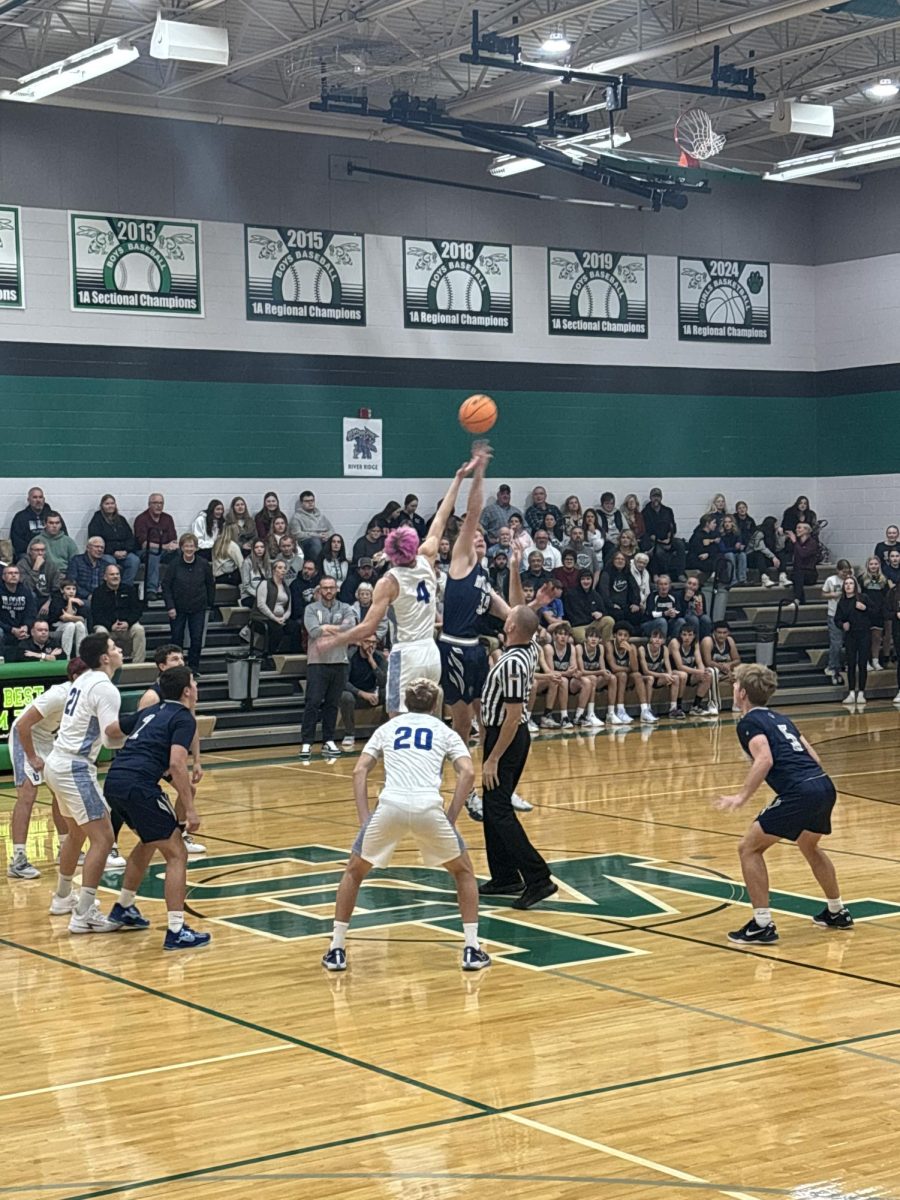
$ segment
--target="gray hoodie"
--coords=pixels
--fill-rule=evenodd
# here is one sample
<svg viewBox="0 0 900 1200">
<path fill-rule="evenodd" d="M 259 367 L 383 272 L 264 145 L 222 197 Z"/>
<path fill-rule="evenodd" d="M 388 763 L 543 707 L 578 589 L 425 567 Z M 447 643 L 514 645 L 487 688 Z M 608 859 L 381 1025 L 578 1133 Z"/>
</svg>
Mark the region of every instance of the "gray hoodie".
<svg viewBox="0 0 900 1200">
<path fill-rule="evenodd" d="M 336 598 L 329 607 L 321 598 L 316 598 L 306 606 L 303 619 L 308 635 L 308 664 L 343 664 L 348 662 L 347 647 L 342 645 L 336 647 L 320 648 L 319 643 L 323 626 L 335 625 L 350 628 L 358 622 L 352 608 Z"/>
<path fill-rule="evenodd" d="M 291 534 L 298 540 L 302 540 L 317 536 L 323 539 L 334 532 L 333 528 L 329 520 L 318 508 L 308 511 L 300 506 L 298 501 L 298 506 L 295 510 L 289 526 Z"/>
</svg>

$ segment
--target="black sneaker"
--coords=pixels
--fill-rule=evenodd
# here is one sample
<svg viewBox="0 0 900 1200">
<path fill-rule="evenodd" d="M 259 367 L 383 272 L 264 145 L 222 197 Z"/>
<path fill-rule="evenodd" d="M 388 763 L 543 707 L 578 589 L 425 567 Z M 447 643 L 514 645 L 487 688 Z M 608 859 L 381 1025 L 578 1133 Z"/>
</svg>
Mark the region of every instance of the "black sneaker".
<svg viewBox="0 0 900 1200">
<path fill-rule="evenodd" d="M 691 715 L 704 715 L 706 711 L 706 707 L 698 702 L 695 702 L 691 707 L 689 711 Z"/>
<path fill-rule="evenodd" d="M 340 972 L 346 970 L 347 965 L 345 948 L 330 948 L 323 956 L 321 961 L 324 968 L 330 972 Z"/>
<path fill-rule="evenodd" d="M 524 884 L 520 881 L 512 881 L 508 883 L 501 883 L 488 880 L 479 884 L 478 890 L 480 895 L 485 896 L 518 896 L 524 891 Z"/>
<path fill-rule="evenodd" d="M 537 884 L 529 885 L 513 903 L 512 907 L 518 909 L 527 909 L 558 892 L 558 887 L 550 878 Z"/>
<path fill-rule="evenodd" d="M 685 711 L 680 707 L 677 707 L 672 710 L 668 714 L 671 719 L 682 720 L 686 719 L 687 715 Z"/>
<path fill-rule="evenodd" d="M 836 913 L 831 912 L 827 907 L 813 917 L 813 922 L 821 927 L 844 930 L 852 929 L 855 925 L 849 910 L 845 907 Z"/>
<path fill-rule="evenodd" d="M 463 971 L 479 971 L 491 965 L 491 959 L 489 955 L 479 947 L 465 946 L 461 966 Z"/>
<path fill-rule="evenodd" d="M 758 925 L 752 917 L 742 928 L 728 933 L 728 941 L 745 944 L 754 943 L 771 944 L 777 942 L 779 938 L 776 927 L 773 922 L 763 927 Z"/>
</svg>

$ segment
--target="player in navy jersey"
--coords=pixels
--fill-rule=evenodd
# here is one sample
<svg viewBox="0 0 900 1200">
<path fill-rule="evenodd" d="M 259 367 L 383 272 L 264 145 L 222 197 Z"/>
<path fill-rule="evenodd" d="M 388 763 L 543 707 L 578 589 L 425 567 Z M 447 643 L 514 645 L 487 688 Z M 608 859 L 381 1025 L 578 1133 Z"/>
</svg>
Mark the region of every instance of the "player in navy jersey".
<svg viewBox="0 0 900 1200">
<path fill-rule="evenodd" d="M 122 929 L 144 929 L 150 925 L 135 905 L 136 892 L 154 854 L 158 849 L 166 861 L 165 896 L 169 923 L 163 949 L 172 950 L 201 947 L 211 940 L 210 934 L 196 932 L 184 924 L 187 852 L 182 835 L 182 823 L 159 782 L 167 774 L 176 788 L 184 825 L 191 833 L 199 827 L 188 764 L 189 753 L 196 733 L 196 722 L 192 712 L 197 698 L 197 686 L 189 668 L 182 666 L 163 671 L 159 679 L 161 702 L 120 718 L 120 727 L 128 735 L 124 746 L 115 758 L 106 777 L 104 795 L 111 808 L 119 811 L 140 840 L 127 859 L 120 897 L 112 909 L 108 920 Z"/>
<path fill-rule="evenodd" d="M 731 942 L 768 944 L 779 941 L 770 911 L 768 874 L 764 858 L 765 852 L 781 838 L 794 841 L 806 859 L 828 902 L 825 908 L 813 918 L 815 925 L 841 930 L 852 929 L 854 921 L 842 901 L 833 863 L 819 848 L 820 837 L 831 833 L 831 814 L 836 798 L 834 783 L 824 771 L 819 757 L 789 718 L 765 707 L 778 686 L 775 672 L 759 664 L 743 664 L 734 670 L 734 707 L 742 714 L 737 726 L 738 740 L 753 761 L 740 793 L 719 797 L 715 807 L 731 812 L 748 801 L 764 781 L 776 796 L 759 814 L 738 846 L 742 871 L 754 916 L 740 929 L 727 934 Z"/>
</svg>

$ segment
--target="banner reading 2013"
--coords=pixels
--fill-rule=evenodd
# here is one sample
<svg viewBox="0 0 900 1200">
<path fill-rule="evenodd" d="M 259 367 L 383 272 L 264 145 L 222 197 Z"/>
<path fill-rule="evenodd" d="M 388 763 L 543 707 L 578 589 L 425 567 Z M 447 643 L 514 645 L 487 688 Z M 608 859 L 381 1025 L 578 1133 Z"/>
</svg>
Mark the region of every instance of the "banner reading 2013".
<svg viewBox="0 0 900 1200">
<path fill-rule="evenodd" d="M 404 289 L 404 315 L 406 327 L 512 333 L 512 303 L 511 280 L 512 249 L 510 245 L 446 239 L 403 238 Z"/>
<path fill-rule="evenodd" d="M 366 325 L 364 238 L 362 234 L 303 228 L 249 226 L 245 227 L 246 307 L 248 320 L 327 325 Z"/>
<path fill-rule="evenodd" d="M 770 297 L 770 263 L 717 258 L 712 259 L 678 258 L 678 313 L 679 340 L 767 344 L 771 342 Z"/>
<path fill-rule="evenodd" d="M 21 245 L 21 230 L 20 211 L 17 207 L 0 206 L 0 308 L 24 308 L 23 264 Z"/>
<path fill-rule="evenodd" d="M 606 251 L 548 248 L 549 312 L 549 334 L 645 339 L 648 335 L 647 260 L 645 255 Z"/>
<path fill-rule="evenodd" d="M 201 288 L 200 229 L 197 223 L 121 215 L 70 213 L 70 254 L 73 288 L 72 305 L 74 310 L 134 313 L 153 315 L 199 317 L 203 315 Z"/>
</svg>

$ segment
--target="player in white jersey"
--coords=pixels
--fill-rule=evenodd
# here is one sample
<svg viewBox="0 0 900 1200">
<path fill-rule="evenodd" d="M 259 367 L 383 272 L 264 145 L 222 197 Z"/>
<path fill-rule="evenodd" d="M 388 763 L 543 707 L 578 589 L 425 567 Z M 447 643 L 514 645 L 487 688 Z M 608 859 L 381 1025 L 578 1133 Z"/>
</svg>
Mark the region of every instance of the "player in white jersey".
<svg viewBox="0 0 900 1200">
<path fill-rule="evenodd" d="M 102 746 L 115 745 L 123 735 L 118 723 L 120 695 L 111 678 L 123 663 L 122 651 L 106 633 L 89 635 L 81 644 L 80 655 L 88 668 L 70 687 L 53 749 L 43 766 L 46 781 L 57 797 L 62 814 L 66 819 L 71 834 L 60 851 L 58 884 L 49 909 L 52 915 L 71 913 L 70 933 L 113 932 L 123 927 L 106 919 L 96 902 L 96 893 L 114 837 L 108 808 L 97 781 L 96 760 Z M 86 835 L 89 843 L 82 870 L 82 887 L 77 899 L 71 888 L 80 845 Z"/>
<path fill-rule="evenodd" d="M 422 678 L 410 682 L 404 697 L 407 712 L 383 724 L 367 742 L 352 776 L 356 802 L 361 827 L 336 896 L 334 931 L 330 947 L 321 961 L 328 971 L 346 970 L 346 936 L 361 884 L 373 867 L 387 867 L 398 843 L 408 834 L 414 836 L 426 866 L 444 865 L 455 880 L 465 939 L 462 970 L 475 971 L 490 965 L 490 958 L 478 944 L 478 891 L 472 864 L 455 822 L 472 787 L 475 773 L 468 749 L 458 735 L 431 714 L 441 689 L 434 681 Z M 380 756 L 384 759 L 385 781 L 375 813 L 369 813 L 368 776 Z M 455 791 L 449 807 L 445 813 L 440 790 L 444 760 L 450 757 L 456 773 Z"/>
<path fill-rule="evenodd" d="M 53 737 L 58 729 L 71 682 L 87 669 L 80 657 L 70 661 L 67 668 L 67 681 L 50 686 L 34 699 L 17 717 L 10 728 L 8 744 L 17 796 L 11 819 L 13 856 L 8 865 L 7 874 L 9 878 L 32 879 L 40 877 L 40 872 L 27 860 L 26 845 L 31 816 L 38 789 L 43 780 L 40 767 L 36 769 L 29 760 L 29 755 L 42 765 L 53 749 Z M 60 812 L 54 794 L 52 808 L 54 825 L 63 842 L 68 834 L 68 827 Z"/>
<path fill-rule="evenodd" d="M 388 533 L 384 553 L 393 565 L 375 586 L 372 603 L 365 619 L 350 630 L 328 637 L 327 644 L 331 646 L 358 644 L 375 634 L 388 609 L 392 608 L 393 646 L 387 663 L 386 700 L 389 713 L 393 716 L 404 710 L 404 696 L 411 679 L 426 678 L 438 684 L 441 678 L 441 662 L 435 639 L 437 581 L 434 564 L 447 521 L 453 510 L 462 480 L 472 471 L 479 460 L 480 451 L 474 447 L 473 459 L 458 470 L 434 517 L 427 537 L 420 544 L 418 534 L 411 526 L 403 526 Z"/>
</svg>

